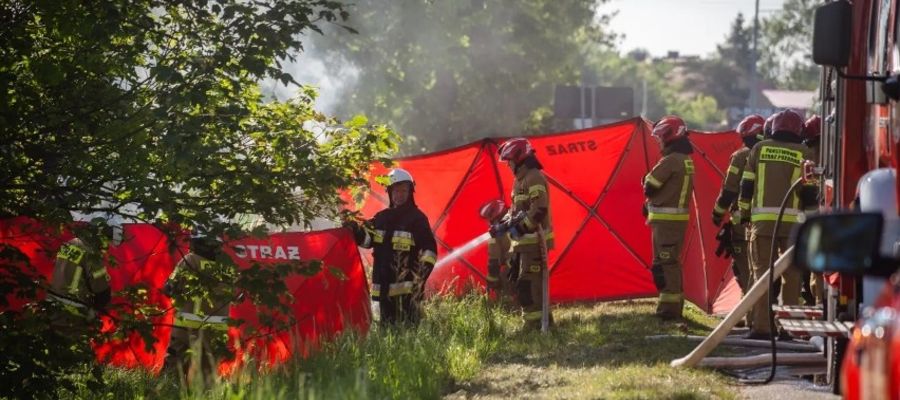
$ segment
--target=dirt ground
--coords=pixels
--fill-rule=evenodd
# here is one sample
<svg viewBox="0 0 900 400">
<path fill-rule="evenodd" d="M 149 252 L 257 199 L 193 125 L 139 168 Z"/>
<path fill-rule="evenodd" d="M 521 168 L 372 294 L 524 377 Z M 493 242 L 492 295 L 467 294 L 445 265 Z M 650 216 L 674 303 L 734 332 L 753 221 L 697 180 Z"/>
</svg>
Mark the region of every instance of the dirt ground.
<svg viewBox="0 0 900 400">
<path fill-rule="evenodd" d="M 742 399 L 838 399 L 827 387 L 814 385 L 811 381 L 795 376 L 810 374 L 809 368 L 802 370 L 780 367 L 773 383 L 757 386 L 742 384 L 738 377 L 753 379 L 765 378 L 769 372 L 768 367 L 728 374 L 705 369 L 674 369 L 667 362 L 688 353 L 698 343 L 685 340 L 648 341 L 643 338 L 653 333 L 703 335 L 719 321 L 698 311 L 687 314 L 686 324 L 659 323 L 652 316 L 652 302 L 639 301 L 575 306 L 556 310 L 557 328 L 550 336 L 524 335 L 485 363 L 473 379 L 453 385 L 445 395 L 445 399 Z M 760 354 L 761 350 L 722 347 L 714 355 Z"/>
</svg>

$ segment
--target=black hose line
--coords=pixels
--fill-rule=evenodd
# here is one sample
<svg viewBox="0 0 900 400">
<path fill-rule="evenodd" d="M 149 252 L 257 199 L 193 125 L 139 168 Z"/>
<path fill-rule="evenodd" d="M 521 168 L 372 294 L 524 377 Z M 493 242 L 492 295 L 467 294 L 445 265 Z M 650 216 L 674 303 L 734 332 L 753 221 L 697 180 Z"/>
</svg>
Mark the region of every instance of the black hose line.
<svg viewBox="0 0 900 400">
<path fill-rule="evenodd" d="M 770 248 L 768 265 L 769 271 L 769 277 L 768 282 L 769 286 L 767 307 L 768 311 L 768 318 L 770 329 L 771 357 L 771 363 L 770 372 L 767 378 L 763 380 L 742 380 L 741 383 L 753 385 L 770 383 L 774 378 L 776 374 L 777 362 L 776 339 L 776 333 L 774 317 L 774 313 L 771 308 L 775 301 L 774 289 L 774 270 L 776 247 L 777 241 L 774 240 L 777 236 L 787 203 L 796 188 L 803 182 L 802 178 L 796 180 L 791 186 L 783 198 L 779 210 L 778 216 L 775 221 L 773 232 L 773 238 Z"/>
</svg>

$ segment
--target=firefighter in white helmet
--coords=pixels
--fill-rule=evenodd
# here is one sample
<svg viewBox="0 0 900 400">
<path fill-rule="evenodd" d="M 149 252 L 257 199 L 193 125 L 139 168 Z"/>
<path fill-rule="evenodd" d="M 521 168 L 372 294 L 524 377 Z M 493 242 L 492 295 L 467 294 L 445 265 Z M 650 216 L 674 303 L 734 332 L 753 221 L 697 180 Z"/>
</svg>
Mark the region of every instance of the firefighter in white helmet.
<svg viewBox="0 0 900 400">
<path fill-rule="evenodd" d="M 387 189 L 389 197 L 389 207 L 379 212 L 371 219 L 362 223 L 347 221 L 344 225 L 353 231 L 357 244 L 365 248 L 373 248 L 373 271 L 371 293 L 373 299 L 379 301 L 382 324 L 417 323 L 421 317 L 421 303 L 424 297 L 424 285 L 430 274 L 436 261 L 436 242 L 426 215 L 417 207 L 414 197 L 415 183 L 410 173 L 397 167 L 388 174 L 389 183 Z"/>
</svg>

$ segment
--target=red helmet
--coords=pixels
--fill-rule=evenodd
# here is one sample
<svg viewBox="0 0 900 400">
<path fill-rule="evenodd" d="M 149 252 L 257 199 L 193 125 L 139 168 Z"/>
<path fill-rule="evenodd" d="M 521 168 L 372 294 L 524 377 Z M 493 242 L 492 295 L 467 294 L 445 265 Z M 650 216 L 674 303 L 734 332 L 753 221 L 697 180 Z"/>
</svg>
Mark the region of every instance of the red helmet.
<svg viewBox="0 0 900 400">
<path fill-rule="evenodd" d="M 674 116 L 666 116 L 661 119 L 655 124 L 651 135 L 656 138 L 664 145 L 666 145 L 676 140 L 687 136 L 687 132 L 686 125 L 681 118 Z"/>
<path fill-rule="evenodd" d="M 530 143 L 525 138 L 514 138 L 503 143 L 498 150 L 500 161 L 512 161 L 515 163 L 519 163 L 534 152 L 534 151 Z"/>
<path fill-rule="evenodd" d="M 803 139 L 810 139 L 819 138 L 821 131 L 821 118 L 817 115 L 812 115 L 804 124 L 802 135 Z"/>
<path fill-rule="evenodd" d="M 763 131 L 764 137 L 767 138 L 771 137 L 772 133 L 773 133 L 772 128 L 773 122 L 776 117 L 781 112 L 770 115 L 765 121 Z"/>
<path fill-rule="evenodd" d="M 506 213 L 508 209 L 507 205 L 503 201 L 499 199 L 495 199 L 487 202 L 481 207 L 479 212 L 481 217 L 489 221 L 493 221 L 501 217 Z"/>
<path fill-rule="evenodd" d="M 796 112 L 792 110 L 786 110 L 775 115 L 772 125 L 772 133 L 783 132 L 791 133 L 799 136 L 802 134 L 804 127 L 804 122 L 801 116 Z"/>
<path fill-rule="evenodd" d="M 765 123 L 765 119 L 757 114 L 746 116 L 739 124 L 736 129 L 742 138 L 755 138 L 760 140 L 764 138 L 763 129 Z"/>
</svg>

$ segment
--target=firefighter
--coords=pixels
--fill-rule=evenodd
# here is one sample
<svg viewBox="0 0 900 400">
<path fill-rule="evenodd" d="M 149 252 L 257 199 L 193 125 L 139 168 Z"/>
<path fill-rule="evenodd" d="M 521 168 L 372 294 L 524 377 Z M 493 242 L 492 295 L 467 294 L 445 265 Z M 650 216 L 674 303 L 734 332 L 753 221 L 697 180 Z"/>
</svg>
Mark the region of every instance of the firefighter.
<svg viewBox="0 0 900 400">
<path fill-rule="evenodd" d="M 736 128 L 745 146 L 732 153 L 729 166 L 712 213 L 712 221 L 717 226 L 722 226 L 719 237 L 729 238 L 720 244 L 725 252 L 732 258 L 732 270 L 743 295 L 748 291 L 752 282 L 752 274 L 750 270 L 747 244 L 746 225 L 740 223 L 740 213 L 737 202 L 740 190 L 740 182 L 745 164 L 751 148 L 764 138 L 764 126 L 765 120 L 760 115 L 750 115 L 743 119 Z M 722 221 L 726 213 L 731 213 L 730 221 L 723 226 Z"/>
<path fill-rule="evenodd" d="M 821 118 L 817 115 L 813 115 L 805 121 L 802 135 L 805 145 L 811 149 L 811 159 L 818 167 L 820 156 L 820 150 Z M 808 305 L 823 304 L 825 295 L 824 290 L 824 279 L 822 274 L 811 273 L 803 275 L 803 283 L 801 296 Z"/>
<path fill-rule="evenodd" d="M 235 300 L 234 288 L 236 281 L 236 274 L 233 265 L 225 259 L 220 239 L 207 234 L 200 229 L 192 232 L 190 242 L 190 250 L 176 265 L 164 287 L 163 292 L 171 298 L 176 311 L 176 318 L 170 335 L 170 339 L 164 364 L 164 370 L 171 371 L 180 370 L 190 381 L 199 374 L 207 382 L 214 377 L 220 360 L 230 358 L 232 354 L 227 346 L 228 317 L 231 305 Z"/>
<path fill-rule="evenodd" d="M 489 292 L 489 296 L 494 295 L 499 302 L 505 295 L 512 299 L 513 292 L 510 291 L 510 285 L 515 283 L 516 274 L 509 274 L 509 252 L 511 245 L 510 239 L 508 233 L 504 232 L 496 237 L 490 237 L 488 244 L 488 262 L 487 287 Z M 486 220 L 490 226 L 500 223 L 507 212 L 509 208 L 503 200 L 497 199 L 486 202 L 481 208 L 479 212 L 481 217 Z"/>
<path fill-rule="evenodd" d="M 110 277 L 100 249 L 103 240 L 112 240 L 114 227 L 103 223 L 99 231 L 90 231 L 97 226 L 89 223 L 75 228 L 77 236 L 63 244 L 57 254 L 48 299 L 59 306 L 51 315 L 51 325 L 58 335 L 71 339 L 89 333 L 91 329 L 99 328 L 99 319 L 96 318 L 97 312 L 105 310 L 111 299 Z"/>
<path fill-rule="evenodd" d="M 513 190 L 511 194 L 513 203 L 502 225 L 506 225 L 508 229 L 498 229 L 496 225 L 491 229 L 494 237 L 496 232 L 507 230 L 511 237 L 513 258 L 512 268 L 518 269 L 518 278 L 516 284 L 517 299 L 522 309 L 526 329 L 537 330 L 541 328 L 543 289 L 542 279 L 544 270 L 548 268 L 546 252 L 553 248 L 554 242 L 551 221 L 549 192 L 546 178 L 542 172 L 543 167 L 538 160 L 530 143 L 525 138 L 515 138 L 504 142 L 498 150 L 500 162 L 506 162 L 514 175 Z M 547 310 L 551 324 L 553 315 Z M 544 244 L 539 241 L 540 237 L 544 237 Z"/>
<path fill-rule="evenodd" d="M 800 115 L 790 109 L 776 114 L 772 124 L 772 137 L 756 144 L 750 152 L 742 177 L 740 199 L 741 218 L 743 222 L 751 222 L 751 258 L 755 275 L 758 280 L 771 267 L 770 249 L 774 242 L 777 253 L 776 257 L 789 247 L 788 236 L 803 211 L 816 206 L 817 187 L 812 184 L 805 184 L 790 195 L 778 232 L 774 228 L 782 200 L 793 183 L 802 176 L 803 161 L 812 158 L 810 149 L 803 144 L 801 135 L 804 123 Z M 781 297 L 783 305 L 799 305 L 801 271 L 792 265 L 782 274 Z M 768 316 L 768 301 L 764 297 L 754 306 L 752 328 L 746 337 L 756 339 L 766 339 L 771 331 Z"/>
<path fill-rule="evenodd" d="M 663 319 L 681 319 L 684 301 L 680 255 L 689 219 L 689 203 L 692 198 L 694 165 L 690 155 L 694 151 L 687 137 L 687 129 L 683 119 L 673 116 L 666 116 L 654 125 L 652 136 L 657 139 L 662 150 L 662 157 L 642 182 L 646 198 L 645 207 L 645 215 L 651 228 L 653 255 L 652 273 L 655 285 L 660 293 L 656 315 Z"/>
<path fill-rule="evenodd" d="M 387 189 L 389 200 L 389 208 L 380 211 L 371 219 L 361 224 L 354 221 L 346 221 L 344 225 L 352 230 L 357 243 L 361 247 L 373 249 L 373 273 L 371 291 L 371 297 L 379 302 L 381 324 L 394 325 L 401 323 L 417 323 L 421 317 L 421 304 L 424 297 L 424 286 L 436 262 L 436 242 L 426 215 L 417 207 L 414 196 L 415 190 L 415 183 L 410 173 L 400 168 L 391 170 L 388 176 L 389 182 Z"/>
</svg>

